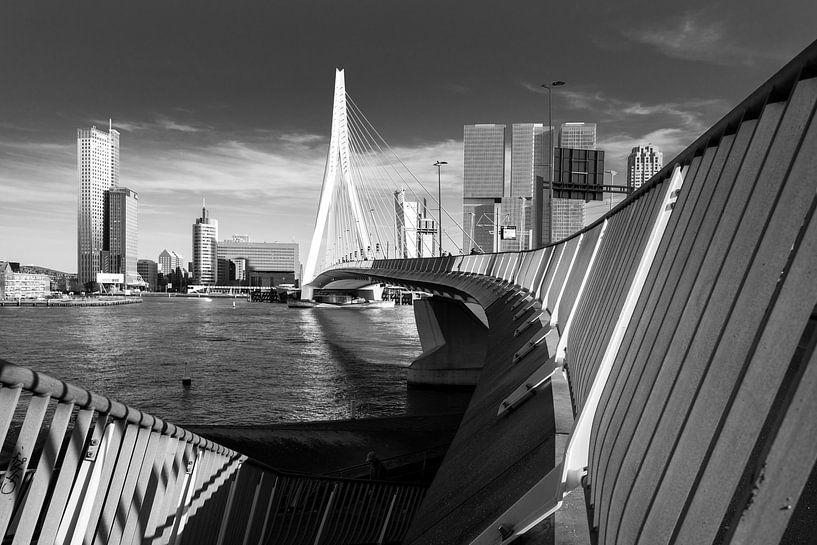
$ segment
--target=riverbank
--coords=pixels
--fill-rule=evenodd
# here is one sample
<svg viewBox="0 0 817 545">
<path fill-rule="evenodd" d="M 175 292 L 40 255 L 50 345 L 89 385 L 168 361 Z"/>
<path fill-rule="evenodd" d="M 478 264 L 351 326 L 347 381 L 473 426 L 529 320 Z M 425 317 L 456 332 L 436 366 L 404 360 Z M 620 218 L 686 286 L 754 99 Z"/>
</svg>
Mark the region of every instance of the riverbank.
<svg viewBox="0 0 817 545">
<path fill-rule="evenodd" d="M 0 301 L 0 307 L 91 307 L 110 306 L 142 303 L 141 297 L 120 297 L 122 298 L 106 299 L 89 298 L 77 299 L 52 299 L 38 300 L 34 299 L 28 300 L 6 300 Z"/>
</svg>

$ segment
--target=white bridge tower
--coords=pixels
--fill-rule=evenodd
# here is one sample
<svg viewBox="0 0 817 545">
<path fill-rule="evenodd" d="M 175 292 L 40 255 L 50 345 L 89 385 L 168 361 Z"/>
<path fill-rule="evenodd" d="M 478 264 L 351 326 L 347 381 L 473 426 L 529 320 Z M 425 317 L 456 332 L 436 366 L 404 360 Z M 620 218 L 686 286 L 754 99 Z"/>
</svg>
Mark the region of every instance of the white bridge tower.
<svg viewBox="0 0 817 545">
<path fill-rule="evenodd" d="M 344 71 L 339 68 L 336 73 L 331 135 L 315 227 L 306 264 L 301 282 L 302 288 L 314 279 L 318 260 L 335 189 L 339 178 L 346 188 L 356 229 L 356 236 L 361 257 L 366 260 L 371 252 L 371 245 L 364 214 L 360 204 L 351 169 L 351 156 L 347 118 L 347 106 L 345 86 Z M 312 290 L 302 290 L 304 297 Z"/>
</svg>

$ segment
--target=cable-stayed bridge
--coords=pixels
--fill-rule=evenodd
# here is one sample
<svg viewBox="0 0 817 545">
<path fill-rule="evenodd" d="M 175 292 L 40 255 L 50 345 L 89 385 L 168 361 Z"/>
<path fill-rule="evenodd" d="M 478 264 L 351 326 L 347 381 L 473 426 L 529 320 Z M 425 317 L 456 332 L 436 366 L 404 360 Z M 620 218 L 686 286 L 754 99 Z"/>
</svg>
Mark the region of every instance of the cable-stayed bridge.
<svg viewBox="0 0 817 545">
<path fill-rule="evenodd" d="M 446 237 L 456 247 L 460 247 L 447 232 L 440 229 L 441 216 L 461 230 L 461 226 L 441 205 L 439 192 L 434 194 L 408 169 L 346 91 L 344 70 L 337 69 L 336 73 L 330 141 L 314 230 L 302 282 L 308 285 L 318 271 L 338 264 L 390 257 L 409 258 L 438 256 L 443 244 L 439 237 Z"/>
<path fill-rule="evenodd" d="M 817 122 L 817 42 L 784 67 L 611 212 L 576 235 L 544 248 L 518 253 L 382 259 L 365 244 L 368 231 L 347 220 L 358 255 L 321 267 L 313 260 L 311 286 L 321 288 L 341 279 L 399 284 L 434 294 L 416 307 L 424 353 L 412 364 L 410 379 L 433 386 L 475 384 L 473 398 L 431 487 L 285 474 L 150 415 L 11 363 L 0 361 L 0 435 L 5 441 L 12 422 L 19 422 L 19 434 L 3 445 L 4 472 L 0 484 L 0 528 L 10 543 L 393 543 L 422 544 L 442 543 L 725 544 L 807 543 L 813 541 L 817 490 Z"/>
</svg>

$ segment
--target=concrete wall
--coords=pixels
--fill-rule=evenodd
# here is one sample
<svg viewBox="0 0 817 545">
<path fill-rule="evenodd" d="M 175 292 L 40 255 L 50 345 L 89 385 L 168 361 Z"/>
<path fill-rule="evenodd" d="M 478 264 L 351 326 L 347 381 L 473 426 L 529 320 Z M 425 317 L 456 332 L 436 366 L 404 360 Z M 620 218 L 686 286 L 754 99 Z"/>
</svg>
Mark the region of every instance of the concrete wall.
<svg viewBox="0 0 817 545">
<path fill-rule="evenodd" d="M 439 297 L 415 300 L 414 305 L 415 318 L 423 352 L 411 365 L 408 372 L 408 385 L 412 387 L 451 388 L 471 388 L 476 386 L 486 355 L 487 326 L 461 301 Z"/>
</svg>

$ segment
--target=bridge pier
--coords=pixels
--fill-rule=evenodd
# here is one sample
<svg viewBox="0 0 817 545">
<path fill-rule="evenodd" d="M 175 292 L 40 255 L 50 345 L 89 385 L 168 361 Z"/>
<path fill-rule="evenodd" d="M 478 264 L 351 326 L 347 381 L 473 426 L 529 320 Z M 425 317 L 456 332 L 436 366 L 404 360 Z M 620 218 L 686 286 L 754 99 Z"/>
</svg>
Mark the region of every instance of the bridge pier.
<svg viewBox="0 0 817 545">
<path fill-rule="evenodd" d="M 429 298 L 421 299 L 414 302 L 415 318 L 423 352 L 409 367 L 408 376 L 409 387 L 428 388 L 472 388 L 476 386 L 486 356 L 488 328 L 486 324 L 479 318 L 462 302 L 447 298 L 434 296 Z"/>
</svg>

